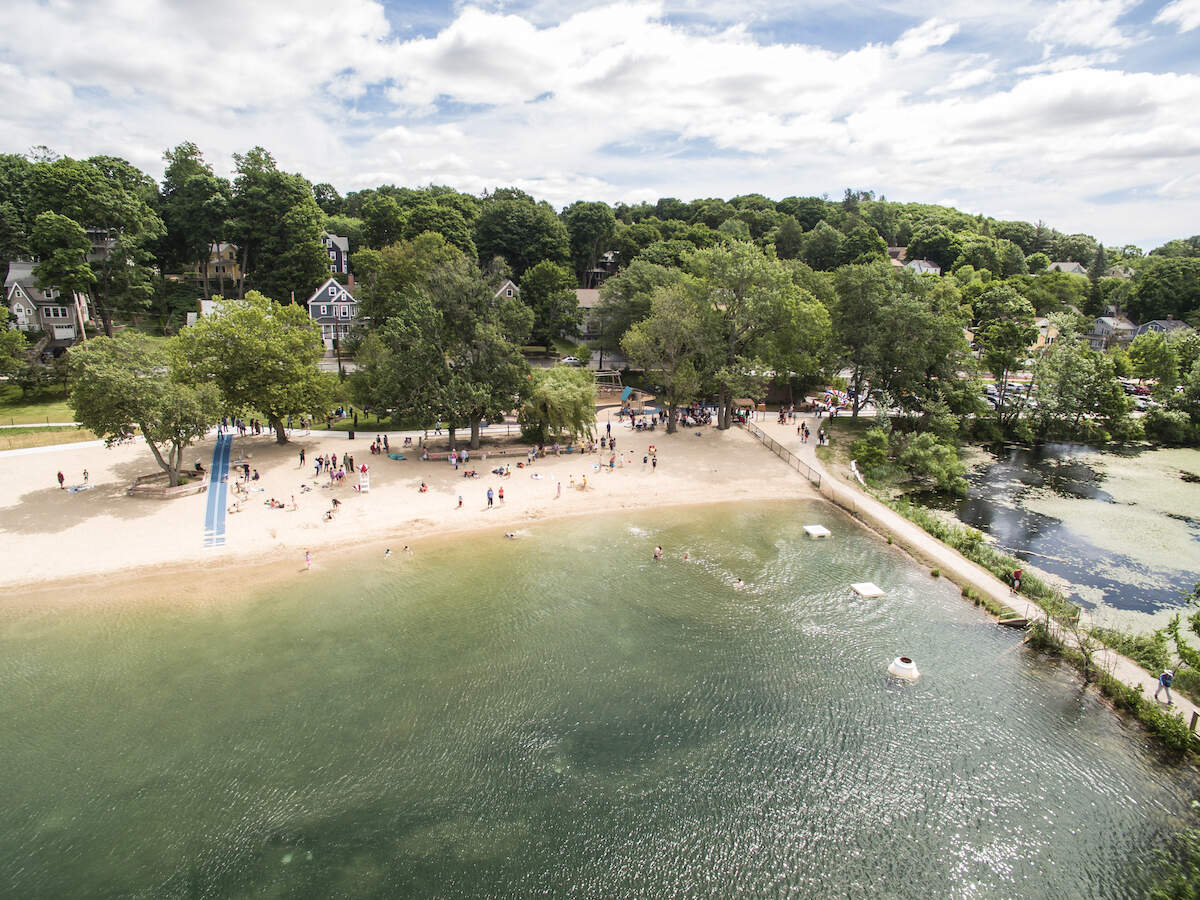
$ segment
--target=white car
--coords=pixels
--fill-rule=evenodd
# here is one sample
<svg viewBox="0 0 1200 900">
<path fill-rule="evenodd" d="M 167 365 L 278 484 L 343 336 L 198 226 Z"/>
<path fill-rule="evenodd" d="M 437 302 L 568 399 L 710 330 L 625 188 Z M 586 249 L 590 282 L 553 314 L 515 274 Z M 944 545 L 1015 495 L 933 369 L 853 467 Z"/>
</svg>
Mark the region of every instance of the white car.
<svg viewBox="0 0 1200 900">
<path fill-rule="evenodd" d="M 559 359 L 560 364 L 577 367 L 583 365 L 580 359 L 574 356 L 567 356 Z"/>
</svg>

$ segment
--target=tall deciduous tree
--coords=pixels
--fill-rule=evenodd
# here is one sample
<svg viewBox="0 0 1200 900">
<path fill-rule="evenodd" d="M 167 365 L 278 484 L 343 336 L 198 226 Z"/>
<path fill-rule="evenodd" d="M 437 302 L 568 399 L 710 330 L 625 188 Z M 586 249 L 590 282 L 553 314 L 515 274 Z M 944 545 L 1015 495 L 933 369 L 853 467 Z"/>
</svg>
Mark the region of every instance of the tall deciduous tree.
<svg viewBox="0 0 1200 900">
<path fill-rule="evenodd" d="M 332 396 L 332 377 L 317 368 L 324 351 L 319 329 L 303 307 L 291 304 L 280 304 L 252 290 L 242 299 L 218 299 L 220 313 L 202 318 L 178 337 L 178 376 L 192 384 L 215 383 L 228 407 L 261 413 L 275 431 L 278 444 L 287 443 L 285 421 L 288 416 L 310 415 L 326 409 Z"/>
<path fill-rule="evenodd" d="M 152 291 L 151 247 L 163 236 L 163 223 L 153 209 L 158 192 L 153 180 L 126 162 L 115 157 L 99 156 L 80 161 L 64 158 L 33 166 L 29 174 L 29 215 L 34 218 L 47 211 L 70 219 L 86 231 L 91 247 L 86 260 L 94 278 L 88 291 L 107 335 L 111 336 L 114 316 L 121 314 L 131 315 L 148 308 Z M 39 253 L 46 253 L 45 231 L 39 237 Z"/>
<path fill-rule="evenodd" d="M 652 295 L 658 288 L 678 283 L 685 275 L 680 269 L 663 266 L 638 258 L 632 262 L 620 272 L 606 280 L 600 289 L 602 301 L 602 314 L 608 325 L 609 333 L 619 341 L 629 328 L 649 315 Z"/>
<path fill-rule="evenodd" d="M 1174 348 L 1162 333 L 1147 331 L 1134 339 L 1129 348 L 1128 353 L 1135 373 L 1142 379 L 1154 379 L 1153 395 L 1162 402 L 1169 398 L 1178 381 L 1179 361 Z"/>
<path fill-rule="evenodd" d="M 10 314 L 7 306 L 0 304 L 0 375 L 7 377 L 17 372 L 26 362 L 27 340 L 20 330 L 7 327 Z"/>
<path fill-rule="evenodd" d="M 574 335 L 578 333 L 579 321 L 578 305 L 572 276 L 564 266 L 545 260 L 526 270 L 520 281 L 521 300 L 533 310 L 533 324 L 531 338 L 535 343 L 552 346 L 555 339 L 563 335 Z"/>
<path fill-rule="evenodd" d="M 695 284 L 680 283 L 660 288 L 652 295 L 650 315 L 629 329 L 621 343 L 627 357 L 633 365 L 643 368 L 649 376 L 662 384 L 668 410 L 667 433 L 675 433 L 678 407 L 696 397 L 701 387 L 702 358 L 709 349 L 709 337 L 712 332 L 705 320 L 712 313 L 703 297 L 697 295 Z"/>
<path fill-rule="evenodd" d="M 1009 389 L 1011 375 L 1023 366 L 1037 333 L 1034 323 L 1034 310 L 1028 301 L 1007 285 L 995 284 L 987 287 L 976 302 L 975 311 L 977 343 L 981 346 L 983 363 L 998 382 L 997 417 L 1002 425 L 1011 424 L 1020 417 L 1022 403 L 1010 402 Z"/>
<path fill-rule="evenodd" d="M 105 439 L 108 445 L 124 440 L 136 427 L 144 437 L 159 466 L 167 473 L 170 486 L 178 484 L 184 450 L 195 440 L 201 438 L 220 418 L 220 399 L 217 389 L 211 384 L 183 384 L 170 376 L 172 348 L 159 345 L 137 332 L 126 331 L 114 338 L 102 337 L 76 347 L 70 353 L 70 404 L 78 421 Z"/>
<path fill-rule="evenodd" d="M 570 259 L 568 235 L 565 226 L 548 204 L 535 202 L 525 194 L 508 189 L 499 189 L 484 201 L 475 228 L 474 240 L 481 260 L 487 261 L 499 255 L 509 263 L 518 282 L 529 268 L 543 260 L 566 265 Z"/>
<path fill-rule="evenodd" d="M 576 277 L 582 285 L 585 271 L 596 266 L 601 254 L 613 248 L 609 246 L 616 231 L 616 220 L 610 207 L 606 203 L 580 201 L 569 206 L 562 212 L 568 233 L 572 259 Z"/>
<path fill-rule="evenodd" d="M 237 170 L 230 207 L 230 237 L 240 250 L 243 280 L 238 285 L 239 297 L 244 296 L 246 278 L 261 293 L 271 297 L 306 299 L 328 275 L 328 257 L 319 240 L 324 216 L 314 198 L 311 185 L 301 176 L 280 171 L 270 153 L 258 146 L 245 153 L 234 155 Z"/>
<path fill-rule="evenodd" d="M 182 267 L 194 264 L 201 270 L 204 297 L 211 297 L 209 266 L 213 248 L 223 239 L 231 195 L 231 187 L 227 179 L 216 177 L 197 146 L 189 141 L 163 153 L 167 162 L 159 204 L 159 211 L 166 230 L 158 248 L 159 264 L 163 275 L 180 271 Z"/>
</svg>

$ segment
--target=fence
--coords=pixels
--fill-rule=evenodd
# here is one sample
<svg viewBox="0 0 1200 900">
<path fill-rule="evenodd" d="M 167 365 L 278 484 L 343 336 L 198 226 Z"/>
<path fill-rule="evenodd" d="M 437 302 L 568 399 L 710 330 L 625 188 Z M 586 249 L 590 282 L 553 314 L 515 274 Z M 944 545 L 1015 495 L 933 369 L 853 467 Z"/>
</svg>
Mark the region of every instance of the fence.
<svg viewBox="0 0 1200 900">
<path fill-rule="evenodd" d="M 768 449 L 793 468 L 805 476 L 814 486 L 819 488 L 821 483 L 821 475 L 768 435 L 761 429 L 752 423 L 744 423 L 743 428 L 756 438 Z"/>
</svg>

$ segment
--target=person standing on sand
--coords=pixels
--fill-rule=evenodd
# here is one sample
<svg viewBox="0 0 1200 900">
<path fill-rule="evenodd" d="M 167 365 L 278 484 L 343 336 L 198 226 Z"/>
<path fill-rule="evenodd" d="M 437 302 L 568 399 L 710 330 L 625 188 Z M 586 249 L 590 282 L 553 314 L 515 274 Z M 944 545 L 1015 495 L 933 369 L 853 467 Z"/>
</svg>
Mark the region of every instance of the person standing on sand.
<svg viewBox="0 0 1200 900">
<path fill-rule="evenodd" d="M 561 498 L 562 494 L 562 482 L 558 480 L 557 485 L 556 499 Z M 61 473 L 60 476 L 61 479 Z"/>
<path fill-rule="evenodd" d="M 502 505 L 504 501 L 504 489 L 501 485 L 498 490 L 498 499 Z"/>
<path fill-rule="evenodd" d="M 493 507 L 494 494 L 493 490 L 490 486 L 487 490 L 487 505 L 489 509 Z"/>
<path fill-rule="evenodd" d="M 60 489 L 65 489 L 64 483 L 66 478 L 61 470 L 57 472 L 57 478 L 59 485 Z"/>
<path fill-rule="evenodd" d="M 308 571 L 311 567 L 311 554 L 307 549 L 305 552 L 305 567 Z"/>
<path fill-rule="evenodd" d="M 1172 670 L 1165 670 L 1158 678 L 1159 685 L 1155 693 L 1154 698 L 1157 702 L 1160 691 L 1165 690 L 1167 695 L 1167 705 L 1173 705 L 1170 692 L 1170 688 L 1173 683 L 1174 674 Z"/>
<path fill-rule="evenodd" d="M 299 467 L 303 468 L 305 464 L 305 451 L 303 447 L 299 451 Z"/>
<path fill-rule="evenodd" d="M 82 474 L 83 480 L 83 484 L 87 485 L 89 482 L 89 471 L 85 468 Z"/>
</svg>

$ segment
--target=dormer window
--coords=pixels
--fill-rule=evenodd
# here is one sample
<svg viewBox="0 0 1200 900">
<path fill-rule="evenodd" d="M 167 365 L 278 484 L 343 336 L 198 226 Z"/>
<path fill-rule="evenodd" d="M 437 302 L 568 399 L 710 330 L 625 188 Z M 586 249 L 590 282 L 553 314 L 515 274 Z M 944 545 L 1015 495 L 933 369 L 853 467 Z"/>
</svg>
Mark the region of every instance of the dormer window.
<svg viewBox="0 0 1200 900">
<path fill-rule="evenodd" d="M 513 295 L 513 291 L 510 287 L 509 289 L 507 289 L 505 293 L 507 297 L 512 297 Z"/>
<path fill-rule="evenodd" d="M 337 295 L 337 291 L 338 287 L 336 284 L 330 284 L 328 291 L 330 297 L 333 297 Z"/>
</svg>

